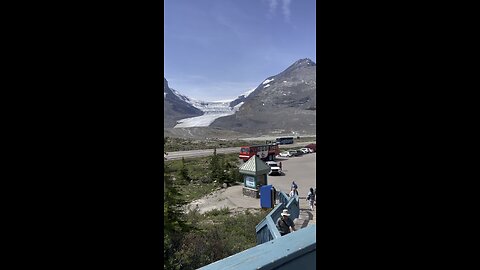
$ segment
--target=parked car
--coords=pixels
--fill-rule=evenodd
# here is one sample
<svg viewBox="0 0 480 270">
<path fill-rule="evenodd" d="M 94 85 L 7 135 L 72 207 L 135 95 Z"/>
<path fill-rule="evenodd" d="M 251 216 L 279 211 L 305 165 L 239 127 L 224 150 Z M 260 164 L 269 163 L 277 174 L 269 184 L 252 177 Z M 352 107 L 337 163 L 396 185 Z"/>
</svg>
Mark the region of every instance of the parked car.
<svg viewBox="0 0 480 270">
<path fill-rule="evenodd" d="M 303 152 L 301 150 L 297 149 L 295 150 L 289 150 L 290 153 L 294 156 L 299 156 L 303 155 Z"/>
<path fill-rule="evenodd" d="M 309 144 L 305 146 L 305 148 L 309 148 L 313 150 L 313 152 L 316 152 L 316 143 L 311 143 L 313 144 Z"/>
<path fill-rule="evenodd" d="M 305 154 L 307 154 L 311 152 L 307 149 L 309 148 L 301 148 L 300 150 Z"/>
<path fill-rule="evenodd" d="M 299 156 L 300 154 L 295 150 L 290 150 L 288 151 L 291 156 Z"/>
<path fill-rule="evenodd" d="M 281 175 L 282 173 L 282 171 L 278 165 L 275 161 L 268 161 L 264 162 L 271 168 L 269 175 Z"/>
<path fill-rule="evenodd" d="M 284 157 L 290 157 L 293 155 L 287 151 L 283 151 L 285 152 L 281 152 L 279 155 L 279 156 Z"/>
</svg>

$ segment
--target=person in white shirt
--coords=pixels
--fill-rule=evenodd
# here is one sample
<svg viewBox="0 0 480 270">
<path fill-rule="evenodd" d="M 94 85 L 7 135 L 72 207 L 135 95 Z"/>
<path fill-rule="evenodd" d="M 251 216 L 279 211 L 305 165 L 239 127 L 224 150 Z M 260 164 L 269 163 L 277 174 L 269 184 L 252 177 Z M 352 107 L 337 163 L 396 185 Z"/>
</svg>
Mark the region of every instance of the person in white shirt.
<svg viewBox="0 0 480 270">
<path fill-rule="evenodd" d="M 292 196 L 296 195 L 298 196 L 298 192 L 296 188 L 292 187 L 290 192 L 289 195 L 290 197 L 294 197 Z"/>
</svg>

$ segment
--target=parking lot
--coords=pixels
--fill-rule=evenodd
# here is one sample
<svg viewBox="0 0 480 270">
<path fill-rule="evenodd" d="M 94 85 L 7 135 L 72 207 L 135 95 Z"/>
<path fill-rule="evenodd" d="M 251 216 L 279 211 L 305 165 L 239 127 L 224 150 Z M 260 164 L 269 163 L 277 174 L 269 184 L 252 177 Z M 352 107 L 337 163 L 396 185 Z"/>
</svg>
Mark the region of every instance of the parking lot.
<svg viewBox="0 0 480 270">
<path fill-rule="evenodd" d="M 290 191 L 290 187 L 293 179 L 297 183 L 298 187 L 299 197 L 306 197 L 310 187 L 316 188 L 316 153 L 309 153 L 301 156 L 295 157 L 283 158 L 285 157 L 277 157 L 276 161 L 278 165 L 282 161 L 282 167 L 283 175 L 279 176 L 268 176 L 268 183 L 274 186 L 278 190 L 284 191 L 288 194 Z"/>
<path fill-rule="evenodd" d="M 316 188 L 316 153 L 310 153 L 299 157 L 281 158 L 276 159 L 278 164 L 281 160 L 284 173 L 280 176 L 267 176 L 268 183 L 274 186 L 279 191 L 283 191 L 288 194 L 290 190 L 290 186 L 293 178 L 298 186 L 299 196 L 305 198 L 308 193 L 310 187 Z M 211 194 L 190 203 L 187 207 L 187 209 L 197 208 L 202 213 L 215 209 L 219 209 L 223 207 L 227 207 L 231 209 L 256 209 L 260 208 L 260 200 L 250 197 L 244 196 L 242 190 L 243 186 L 242 184 L 218 190 Z M 301 202 L 306 208 L 306 202 Z"/>
</svg>

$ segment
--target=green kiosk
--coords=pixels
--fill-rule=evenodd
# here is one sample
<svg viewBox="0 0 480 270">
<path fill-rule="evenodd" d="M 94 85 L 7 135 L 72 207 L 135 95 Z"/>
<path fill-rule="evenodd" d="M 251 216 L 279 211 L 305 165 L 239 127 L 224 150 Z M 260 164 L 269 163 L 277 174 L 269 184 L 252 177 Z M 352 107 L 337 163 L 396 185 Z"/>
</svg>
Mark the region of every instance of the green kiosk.
<svg viewBox="0 0 480 270">
<path fill-rule="evenodd" d="M 259 157 L 255 155 L 253 156 L 240 167 L 239 171 L 243 176 L 244 180 L 243 195 L 255 198 L 260 198 L 259 190 L 262 185 L 267 185 L 267 176 L 270 171 L 270 167 L 263 161 Z"/>
</svg>

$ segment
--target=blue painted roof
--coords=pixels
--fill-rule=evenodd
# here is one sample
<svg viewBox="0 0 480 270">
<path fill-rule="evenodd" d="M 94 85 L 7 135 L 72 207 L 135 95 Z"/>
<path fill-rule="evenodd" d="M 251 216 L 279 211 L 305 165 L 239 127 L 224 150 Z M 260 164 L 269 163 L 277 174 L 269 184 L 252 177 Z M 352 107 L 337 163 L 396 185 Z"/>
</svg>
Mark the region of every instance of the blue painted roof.
<svg viewBox="0 0 480 270">
<path fill-rule="evenodd" d="M 303 255 L 316 250 L 316 225 L 311 225 L 284 236 L 246 250 L 198 269 L 207 270 L 221 270 L 229 269 L 233 270 L 264 269 L 273 269 L 302 256 Z"/>
</svg>

